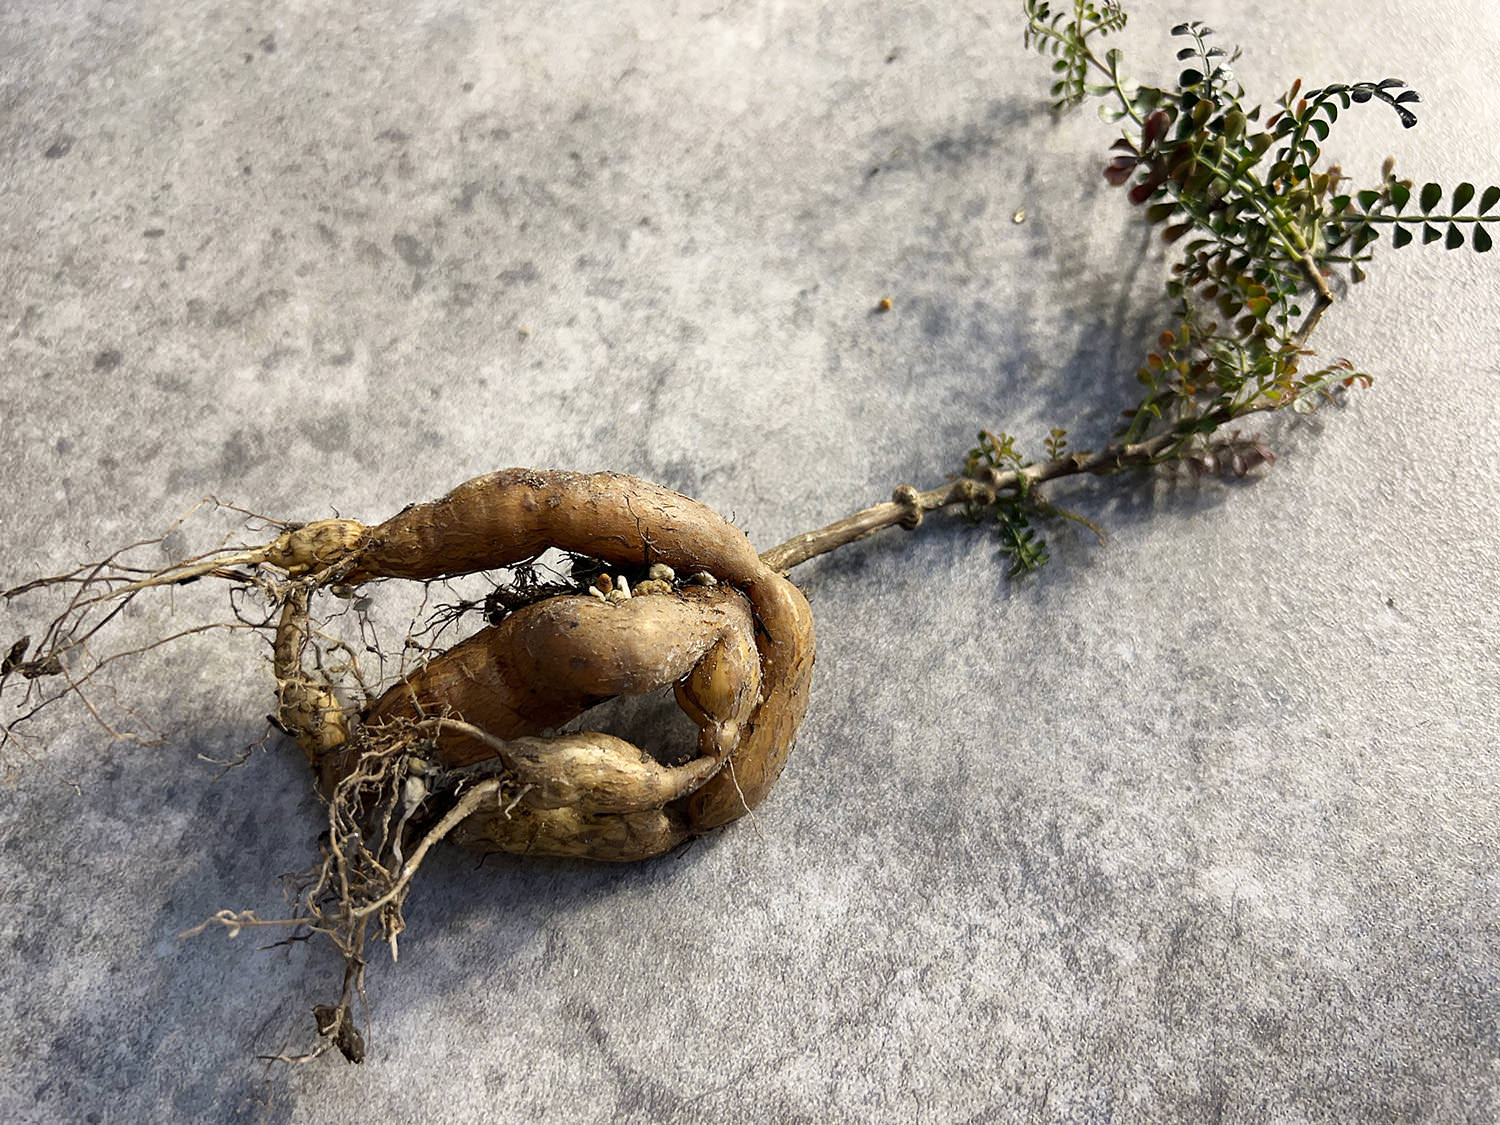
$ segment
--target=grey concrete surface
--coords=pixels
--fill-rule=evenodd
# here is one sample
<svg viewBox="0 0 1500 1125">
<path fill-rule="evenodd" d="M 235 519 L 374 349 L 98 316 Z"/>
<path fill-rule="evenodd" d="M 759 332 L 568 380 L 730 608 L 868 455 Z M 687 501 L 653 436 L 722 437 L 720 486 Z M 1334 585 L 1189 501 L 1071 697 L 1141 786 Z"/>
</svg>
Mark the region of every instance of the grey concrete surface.
<svg viewBox="0 0 1500 1125">
<path fill-rule="evenodd" d="M 1493 1121 L 1500 1087 L 1500 824 L 1496 805 L 1499 261 L 1417 247 L 1391 255 L 1326 321 L 1317 343 L 1377 374 L 1376 387 L 1302 424 L 1268 426 L 1280 461 L 1252 484 L 1119 482 L 1058 493 L 1109 528 L 1107 547 L 1063 529 L 1045 573 L 1008 586 L 992 539 L 945 519 L 869 542 L 801 569 L 822 642 L 811 708 L 784 781 L 754 817 L 661 861 L 629 868 L 439 856 L 412 899 L 400 964 L 373 957 L 370 1059 L 267 1071 L 253 1057 L 303 1035 L 337 968 L 326 949 L 175 935 L 223 906 L 278 912 L 281 875 L 306 865 L 320 824 L 298 755 L 277 743 L 217 776 L 261 732 L 270 678 L 254 638 L 209 633 L 119 668 L 110 689 L 163 736 L 156 748 L 112 741 L 79 709 L 37 725 L 26 753 L 9 752 L 0 833 L 0 1117 L 10 1121 Z M 1018 4 L 222 1 L 14 0 L 0 8 L 1 582 L 59 570 L 165 526 L 204 494 L 288 518 L 380 516 L 496 466 L 611 468 L 656 479 L 716 505 L 764 546 L 954 469 L 979 425 L 1005 427 L 1035 445 L 1057 423 L 1096 443 L 1128 400 L 1162 265 L 1099 170 L 1111 133 L 1087 112 L 1055 125 L 1044 109 L 1046 65 L 1021 49 Z M 1367 180 L 1388 151 L 1418 180 L 1500 182 L 1497 17 L 1481 0 L 1249 5 L 1138 0 L 1122 44 L 1137 75 L 1168 73 L 1171 23 L 1199 16 L 1248 49 L 1239 74 L 1266 101 L 1289 83 L 1400 76 L 1424 93 L 1421 126 L 1407 133 L 1379 106 L 1345 115 L 1330 147 Z M 120 644 L 223 615 L 224 602 L 200 584 L 119 621 Z M 21 602 L 0 614 L 5 641 L 36 623 Z M 197 545 L 219 525 L 202 516 L 173 545 Z"/>
</svg>

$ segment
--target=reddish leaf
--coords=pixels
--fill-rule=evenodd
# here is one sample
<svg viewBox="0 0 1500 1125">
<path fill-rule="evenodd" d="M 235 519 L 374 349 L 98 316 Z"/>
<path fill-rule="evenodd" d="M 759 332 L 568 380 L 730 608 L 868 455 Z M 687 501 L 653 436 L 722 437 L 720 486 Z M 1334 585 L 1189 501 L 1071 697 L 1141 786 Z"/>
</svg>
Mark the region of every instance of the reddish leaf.
<svg viewBox="0 0 1500 1125">
<path fill-rule="evenodd" d="M 1137 164 L 1136 158 L 1132 156 L 1121 156 L 1113 159 L 1104 171 L 1104 178 L 1113 186 L 1121 186 L 1128 180 Z"/>
<path fill-rule="evenodd" d="M 1149 115 L 1145 120 L 1142 127 L 1142 145 L 1148 147 L 1155 144 L 1165 133 L 1171 119 L 1165 110 L 1158 109 Z"/>
</svg>

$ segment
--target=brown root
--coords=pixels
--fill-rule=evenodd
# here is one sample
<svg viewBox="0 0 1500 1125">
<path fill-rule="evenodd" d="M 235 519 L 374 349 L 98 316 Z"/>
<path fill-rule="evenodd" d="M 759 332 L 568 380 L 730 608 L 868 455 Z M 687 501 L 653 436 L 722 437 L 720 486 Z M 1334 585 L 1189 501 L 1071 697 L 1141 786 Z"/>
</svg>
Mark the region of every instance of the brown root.
<svg viewBox="0 0 1500 1125">
<path fill-rule="evenodd" d="M 762 564 L 742 532 L 707 507 L 653 483 L 618 475 L 514 469 L 474 479 L 437 501 L 416 505 L 372 529 L 347 521 L 327 521 L 292 532 L 313 542 L 298 554 L 290 537 L 276 557 L 319 560 L 303 572 L 309 582 L 335 581 L 349 586 L 379 578 L 433 579 L 515 564 L 554 548 L 625 566 L 666 566 L 673 572 L 710 574 L 717 585 L 638 597 L 614 605 L 584 596 L 557 596 L 525 608 L 438 656 L 376 701 L 364 721 L 373 730 L 390 721 L 436 716 L 457 718 L 500 740 L 538 736 L 601 699 L 677 683 L 679 701 L 703 732 L 698 748 L 715 766 L 696 769 L 664 803 L 646 789 L 629 798 L 612 794 L 613 811 L 580 802 L 576 823 L 554 812 L 535 832 L 525 822 L 539 811 L 528 804 L 508 818 L 504 831 L 463 833 L 469 845 L 574 856 L 593 854 L 582 838 L 603 839 L 598 858 L 644 859 L 753 810 L 778 778 L 805 710 L 814 652 L 812 615 L 794 585 Z M 494 756 L 494 749 L 451 731 L 438 737 L 437 753 L 447 766 L 467 765 Z M 313 752 L 325 788 L 350 767 L 351 748 L 334 741 Z M 600 817 L 621 816 L 622 799 L 635 816 L 656 806 L 669 824 L 618 832 Z M 633 747 L 610 767 L 624 778 L 641 753 Z M 316 711 L 325 704 L 301 687 L 293 695 Z M 550 768 L 562 771 L 571 759 L 559 755 Z"/>
<path fill-rule="evenodd" d="M 778 778 L 805 710 L 814 656 L 813 621 L 805 598 L 784 576 L 763 563 L 741 531 L 709 508 L 661 486 L 627 476 L 511 469 L 470 480 L 439 500 L 413 506 L 375 527 L 338 518 L 289 527 L 261 546 L 220 550 L 152 572 L 105 563 L 19 588 L 72 587 L 68 606 L 33 652 L 21 641 L 7 652 L 0 678 L 66 675 L 67 659 L 132 598 L 147 589 L 215 577 L 258 590 L 274 617 L 275 722 L 302 748 L 328 806 L 328 831 L 320 863 L 294 888 L 292 917 L 274 921 L 225 910 L 209 921 L 235 931 L 246 926 L 289 925 L 330 937 L 346 963 L 339 1001 L 316 1010 L 322 1047 L 302 1060 L 335 1046 L 354 1062 L 364 1055 L 352 1008 L 362 992 L 364 948 L 373 929 L 395 954 L 411 880 L 430 849 L 444 838 L 475 850 L 627 861 L 654 857 L 753 810 Z M 445 650 L 429 649 L 431 657 L 378 694 L 367 690 L 352 648 L 315 626 L 309 608 L 320 590 L 355 600 L 357 587 L 386 578 L 428 583 L 503 567 L 528 576 L 534 559 L 553 549 L 582 558 L 591 577 L 552 585 L 519 579 L 482 600 L 490 624 Z M 687 760 L 664 764 L 623 738 L 597 731 L 554 733 L 600 700 L 669 687 L 699 733 Z M 333 663 L 354 676 L 361 700 L 352 703 Z M 443 627 L 480 602 L 445 609 Z M 348 660 L 324 659 L 340 645 Z"/>
</svg>

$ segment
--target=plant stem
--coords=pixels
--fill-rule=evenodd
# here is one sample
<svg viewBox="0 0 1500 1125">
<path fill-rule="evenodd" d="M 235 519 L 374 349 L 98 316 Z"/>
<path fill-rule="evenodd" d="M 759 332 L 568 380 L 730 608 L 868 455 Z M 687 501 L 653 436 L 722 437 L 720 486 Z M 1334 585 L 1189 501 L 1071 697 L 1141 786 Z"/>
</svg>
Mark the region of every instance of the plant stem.
<svg viewBox="0 0 1500 1125">
<path fill-rule="evenodd" d="M 907 484 L 896 489 L 892 500 L 862 510 L 822 528 L 795 536 L 761 555 L 761 560 L 773 570 L 784 572 L 811 559 L 867 537 L 882 529 L 900 524 L 914 530 L 925 513 L 958 504 L 990 504 L 1005 493 L 1017 490 L 1023 477 L 1034 483 L 1082 473 L 1107 474 L 1129 467 L 1148 464 L 1182 435 L 1170 430 L 1141 443 L 1113 445 L 1093 455 L 1073 454 L 1014 470 L 988 470 L 986 479 L 963 478 L 921 493 Z"/>
<path fill-rule="evenodd" d="M 920 524 L 925 513 L 960 504 L 986 505 L 1020 491 L 1024 477 L 1027 487 L 1063 477 L 1085 474 L 1102 476 L 1155 463 L 1190 431 L 1178 426 L 1138 443 L 1117 442 L 1094 454 L 1076 453 L 1011 470 L 985 469 L 982 479 L 962 478 L 923 492 L 905 484 L 895 489 L 892 500 L 871 506 L 816 530 L 800 534 L 760 554 L 761 560 L 771 569 L 783 573 L 811 559 L 860 540 L 886 528 L 901 525 L 912 531 Z M 1279 409 L 1286 404 L 1263 401 L 1209 412 L 1200 421 L 1212 422 L 1214 430 L 1236 417 Z"/>
</svg>

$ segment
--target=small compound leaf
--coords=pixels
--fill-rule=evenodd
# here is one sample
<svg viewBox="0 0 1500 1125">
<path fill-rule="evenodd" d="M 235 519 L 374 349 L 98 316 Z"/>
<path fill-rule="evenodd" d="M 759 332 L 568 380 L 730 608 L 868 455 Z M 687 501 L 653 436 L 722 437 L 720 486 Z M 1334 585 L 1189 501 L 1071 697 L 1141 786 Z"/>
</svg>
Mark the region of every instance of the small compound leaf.
<svg viewBox="0 0 1500 1125">
<path fill-rule="evenodd" d="M 1419 199 L 1420 208 L 1424 214 L 1428 213 L 1438 204 L 1442 196 L 1442 189 L 1440 185 L 1435 183 L 1428 183 L 1422 188 Z"/>
</svg>

